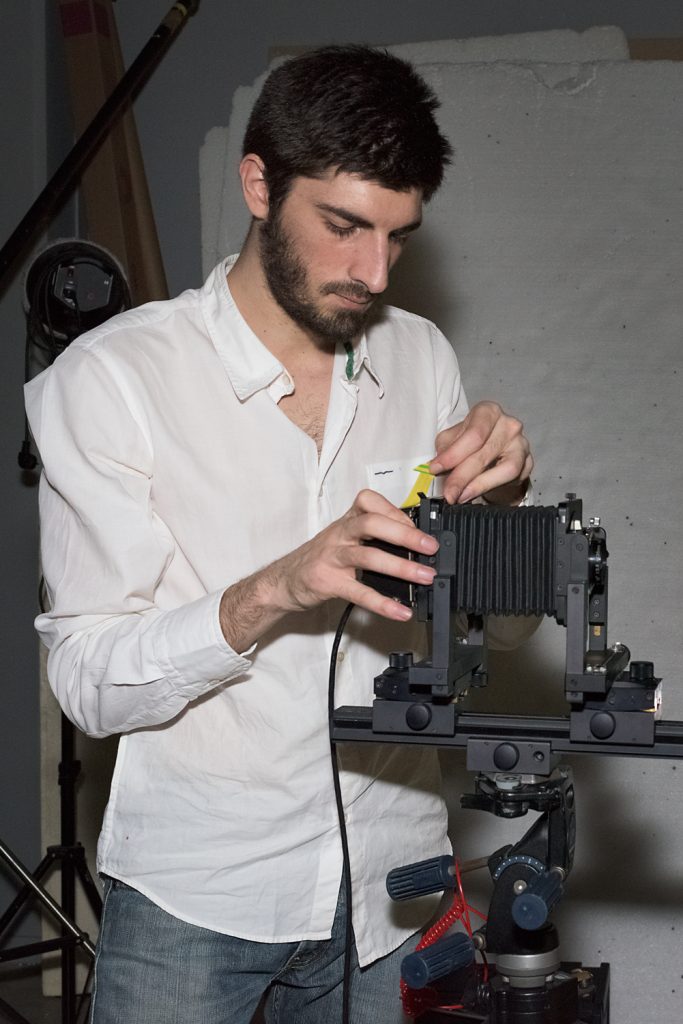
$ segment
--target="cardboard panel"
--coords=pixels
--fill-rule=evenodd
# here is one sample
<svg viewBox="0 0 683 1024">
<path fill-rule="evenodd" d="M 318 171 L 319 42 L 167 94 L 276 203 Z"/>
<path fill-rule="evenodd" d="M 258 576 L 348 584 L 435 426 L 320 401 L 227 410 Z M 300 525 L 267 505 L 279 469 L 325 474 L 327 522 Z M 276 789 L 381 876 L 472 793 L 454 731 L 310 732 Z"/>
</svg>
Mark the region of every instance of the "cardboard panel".
<svg viewBox="0 0 683 1024">
<path fill-rule="evenodd" d="M 124 266 L 135 304 L 169 297 L 149 192 L 133 114 L 130 108 L 115 125 L 83 175 L 81 189 L 89 238 L 111 251 Z M 58 0 L 63 34 L 73 117 L 76 136 L 80 135 L 109 96 L 122 76 L 124 69 L 111 0 Z"/>
</svg>

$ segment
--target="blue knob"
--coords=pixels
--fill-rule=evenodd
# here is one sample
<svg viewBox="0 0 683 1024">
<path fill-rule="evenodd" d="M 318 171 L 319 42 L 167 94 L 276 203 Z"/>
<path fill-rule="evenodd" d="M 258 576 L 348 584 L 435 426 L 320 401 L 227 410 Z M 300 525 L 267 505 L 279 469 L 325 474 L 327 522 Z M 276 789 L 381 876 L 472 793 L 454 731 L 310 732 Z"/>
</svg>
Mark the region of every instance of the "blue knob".
<svg viewBox="0 0 683 1024">
<path fill-rule="evenodd" d="M 401 977 L 412 989 L 420 989 L 455 970 L 469 965 L 474 961 L 475 949 L 472 940 L 465 933 L 455 933 L 439 940 L 434 944 L 404 958 L 401 968 Z"/>
<path fill-rule="evenodd" d="M 527 889 L 516 898 L 512 905 L 512 918 L 518 926 L 526 930 L 536 930 L 544 925 L 552 908 L 559 900 L 564 893 L 562 878 L 558 872 L 552 871 L 534 876 L 529 883 Z"/>
<path fill-rule="evenodd" d="M 388 874 L 386 880 L 387 891 L 392 900 L 399 901 L 415 898 L 422 895 L 455 888 L 456 882 L 453 872 L 453 858 L 449 856 L 441 856 L 391 870 Z"/>
</svg>

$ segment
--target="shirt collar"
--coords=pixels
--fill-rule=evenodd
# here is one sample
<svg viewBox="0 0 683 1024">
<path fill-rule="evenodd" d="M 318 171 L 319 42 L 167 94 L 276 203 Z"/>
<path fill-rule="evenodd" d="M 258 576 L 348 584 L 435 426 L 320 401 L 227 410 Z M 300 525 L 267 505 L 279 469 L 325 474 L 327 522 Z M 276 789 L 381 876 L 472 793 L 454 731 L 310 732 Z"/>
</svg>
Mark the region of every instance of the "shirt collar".
<svg viewBox="0 0 683 1024">
<path fill-rule="evenodd" d="M 227 283 L 227 275 L 238 258 L 236 254 L 220 262 L 209 276 L 202 290 L 201 301 L 206 326 L 218 354 L 238 398 L 242 401 L 268 386 L 283 373 L 284 368 L 254 333 L 244 319 L 235 303 Z"/>
<path fill-rule="evenodd" d="M 228 285 L 227 277 L 238 256 L 234 255 L 220 262 L 209 276 L 202 290 L 201 301 L 205 322 L 214 345 L 238 398 L 243 401 L 272 384 L 287 371 L 253 332 L 242 316 L 234 301 Z M 366 332 L 352 343 L 345 344 L 345 376 L 348 382 L 355 382 L 365 367 L 377 385 L 380 398 L 384 393 L 383 384 L 371 361 Z"/>
</svg>

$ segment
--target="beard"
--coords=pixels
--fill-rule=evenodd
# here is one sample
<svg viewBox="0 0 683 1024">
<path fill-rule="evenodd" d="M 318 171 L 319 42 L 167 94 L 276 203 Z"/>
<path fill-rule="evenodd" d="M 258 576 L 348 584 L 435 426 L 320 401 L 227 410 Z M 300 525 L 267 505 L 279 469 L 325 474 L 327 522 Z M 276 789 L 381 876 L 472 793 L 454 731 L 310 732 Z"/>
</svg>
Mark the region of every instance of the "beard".
<svg viewBox="0 0 683 1024">
<path fill-rule="evenodd" d="M 363 329 L 370 315 L 372 295 L 363 285 L 352 281 L 340 282 L 329 282 L 319 287 L 316 295 L 309 281 L 308 270 L 294 243 L 283 227 L 278 211 L 273 216 L 259 226 L 259 253 L 267 284 L 276 302 L 293 321 L 313 335 L 316 341 L 323 344 L 350 343 Z M 358 310 L 344 309 L 327 312 L 316 303 L 316 299 L 332 293 L 369 304 Z"/>
</svg>

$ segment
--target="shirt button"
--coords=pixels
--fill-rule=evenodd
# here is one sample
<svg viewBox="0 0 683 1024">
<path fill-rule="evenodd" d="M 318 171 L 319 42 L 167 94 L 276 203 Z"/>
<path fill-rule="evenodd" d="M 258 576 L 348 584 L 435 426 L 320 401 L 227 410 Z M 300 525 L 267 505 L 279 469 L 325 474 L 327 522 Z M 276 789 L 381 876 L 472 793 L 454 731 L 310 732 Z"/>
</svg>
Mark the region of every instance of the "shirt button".
<svg viewBox="0 0 683 1024">
<path fill-rule="evenodd" d="M 345 652 L 343 651 L 339 651 L 337 657 L 337 661 L 339 662 L 343 662 L 345 657 Z"/>
</svg>

